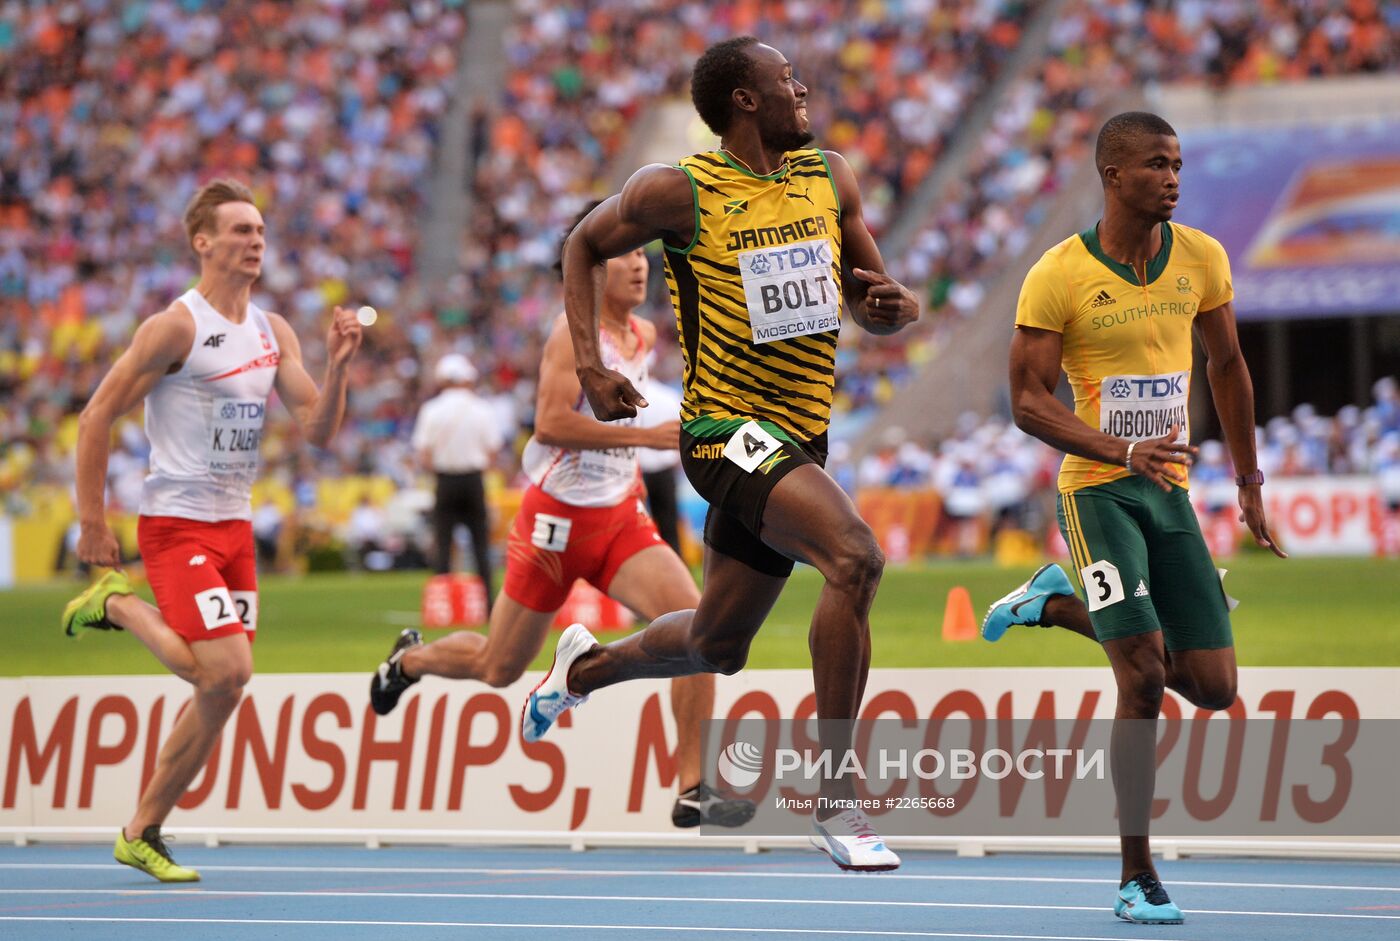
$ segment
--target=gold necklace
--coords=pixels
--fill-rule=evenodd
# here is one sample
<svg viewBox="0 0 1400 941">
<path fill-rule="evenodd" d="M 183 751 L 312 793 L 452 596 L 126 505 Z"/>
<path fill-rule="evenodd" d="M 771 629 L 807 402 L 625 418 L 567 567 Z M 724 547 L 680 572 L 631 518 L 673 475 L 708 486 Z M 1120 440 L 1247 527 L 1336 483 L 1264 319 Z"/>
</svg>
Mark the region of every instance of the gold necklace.
<svg viewBox="0 0 1400 941">
<path fill-rule="evenodd" d="M 787 160 L 786 156 L 772 174 L 759 174 L 743 160 L 731 151 L 726 148 L 721 148 L 721 152 L 727 154 L 751 174 L 757 177 L 770 176 L 784 171 L 787 167 Z"/>
</svg>

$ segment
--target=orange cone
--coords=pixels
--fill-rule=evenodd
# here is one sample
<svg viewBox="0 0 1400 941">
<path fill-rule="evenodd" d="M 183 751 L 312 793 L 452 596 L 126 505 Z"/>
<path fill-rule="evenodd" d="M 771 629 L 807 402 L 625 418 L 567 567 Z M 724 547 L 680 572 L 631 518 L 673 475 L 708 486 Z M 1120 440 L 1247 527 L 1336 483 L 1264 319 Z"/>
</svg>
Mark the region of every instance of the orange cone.
<svg viewBox="0 0 1400 941">
<path fill-rule="evenodd" d="M 964 586 L 954 586 L 949 592 L 946 604 L 942 630 L 942 640 L 947 641 L 967 641 L 977 638 L 979 631 L 969 593 Z"/>
</svg>

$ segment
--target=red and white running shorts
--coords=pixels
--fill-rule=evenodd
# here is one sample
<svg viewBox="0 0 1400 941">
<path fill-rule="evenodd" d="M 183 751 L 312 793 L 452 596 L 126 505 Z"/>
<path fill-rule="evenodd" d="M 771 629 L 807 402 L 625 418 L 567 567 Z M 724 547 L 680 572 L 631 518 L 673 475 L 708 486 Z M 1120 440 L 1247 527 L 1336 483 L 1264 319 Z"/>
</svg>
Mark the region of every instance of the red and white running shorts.
<svg viewBox="0 0 1400 941">
<path fill-rule="evenodd" d="M 622 564 L 642 550 L 665 544 L 637 491 L 612 507 L 579 507 L 560 502 L 532 484 L 524 493 L 520 510 L 509 533 L 504 594 L 516 602 L 538 612 L 556 612 L 563 604 L 576 578 L 582 578 L 605 593 Z"/>
<path fill-rule="evenodd" d="M 257 627 L 258 606 L 255 545 L 249 520 L 204 522 L 175 517 L 141 516 L 138 523 L 138 544 L 148 580 L 165 621 L 188 642 L 245 634 L 251 643 Z"/>
</svg>

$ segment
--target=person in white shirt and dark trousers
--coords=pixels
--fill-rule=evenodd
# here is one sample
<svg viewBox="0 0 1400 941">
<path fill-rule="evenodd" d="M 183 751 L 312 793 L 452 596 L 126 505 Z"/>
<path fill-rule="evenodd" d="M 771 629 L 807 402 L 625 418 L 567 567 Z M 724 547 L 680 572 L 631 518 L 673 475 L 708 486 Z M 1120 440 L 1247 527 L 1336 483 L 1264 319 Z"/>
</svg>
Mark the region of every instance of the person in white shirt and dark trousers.
<svg viewBox="0 0 1400 941">
<path fill-rule="evenodd" d="M 453 352 L 441 358 L 434 373 L 442 391 L 422 406 L 414 430 L 412 444 L 422 466 L 431 468 L 436 476 L 436 496 L 433 518 L 436 551 L 435 570 L 439 575 L 451 572 L 453 538 L 457 524 L 466 525 L 471 535 L 477 571 L 485 586 L 488 607 L 494 591 L 490 554 L 489 521 L 482 472 L 491 465 L 504 442 L 494 411 L 489 404 L 470 390 L 478 375 L 466 357 Z"/>
</svg>

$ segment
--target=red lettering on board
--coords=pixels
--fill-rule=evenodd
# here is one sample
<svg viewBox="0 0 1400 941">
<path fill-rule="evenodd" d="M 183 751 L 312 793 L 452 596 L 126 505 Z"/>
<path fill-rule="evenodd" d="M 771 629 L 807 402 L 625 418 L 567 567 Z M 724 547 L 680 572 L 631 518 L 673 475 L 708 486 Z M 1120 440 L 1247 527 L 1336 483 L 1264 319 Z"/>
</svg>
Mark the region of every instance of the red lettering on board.
<svg viewBox="0 0 1400 941">
<path fill-rule="evenodd" d="M 352 809 L 361 810 L 365 808 L 369 783 L 369 773 L 372 762 L 389 761 L 397 765 L 392 806 L 393 810 L 403 810 L 406 805 L 408 781 L 411 768 L 417 715 L 422 697 L 412 697 L 402 713 L 402 731 L 399 740 L 380 741 L 374 738 L 378 717 L 369 705 L 365 705 Z"/>
<path fill-rule="evenodd" d="M 39 746 L 29 698 L 25 696 L 17 705 L 12 718 L 3 806 L 7 809 L 15 807 L 16 791 L 19 783 L 20 763 L 22 756 L 29 769 L 29 783 L 36 786 L 43 780 L 51 763 L 57 761 L 52 807 L 62 809 L 65 805 L 67 784 L 76 725 L 77 697 L 69 698 L 60 709 L 48 738 L 42 747 Z"/>
<path fill-rule="evenodd" d="M 82 808 L 91 807 L 92 794 L 96 769 L 99 765 L 116 765 L 129 755 L 136 743 L 139 727 L 139 717 L 135 706 L 127 696 L 109 695 L 101 698 L 95 703 L 89 716 L 78 806 Z M 109 714 L 120 717 L 123 721 L 121 736 L 118 742 L 112 745 L 103 745 L 101 741 L 102 724 Z"/>
<path fill-rule="evenodd" d="M 344 784 L 346 764 L 343 752 L 335 743 L 319 738 L 315 728 L 318 717 L 327 713 L 333 715 L 339 728 L 349 728 L 353 721 L 348 705 L 340 695 L 326 692 L 312 700 L 304 714 L 301 729 L 303 750 L 308 758 L 328 765 L 331 769 L 331 781 L 324 789 L 317 791 L 299 783 L 294 783 L 291 788 L 293 796 L 300 806 L 308 810 L 321 810 L 329 806 L 337 799 Z"/>
<path fill-rule="evenodd" d="M 239 709 L 234 729 L 228 791 L 225 806 L 229 809 L 235 809 L 239 806 L 245 754 L 251 752 L 255 769 L 263 792 L 265 806 L 270 809 L 279 809 L 286 769 L 294 696 L 288 695 L 279 710 L 273 746 L 270 754 L 262 732 L 253 698 L 249 696 L 244 699 Z"/>
</svg>

